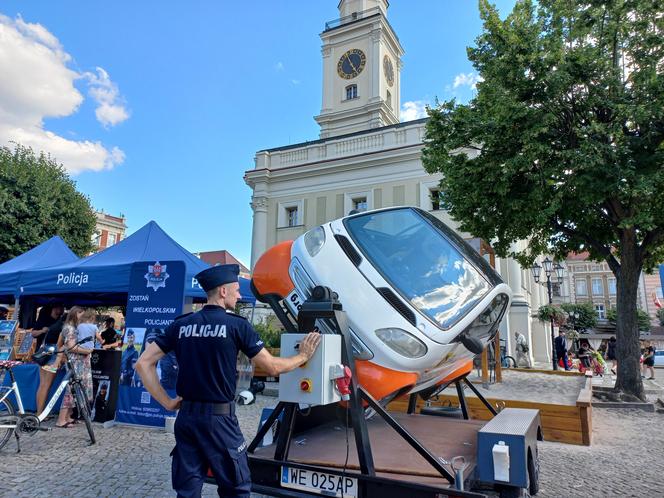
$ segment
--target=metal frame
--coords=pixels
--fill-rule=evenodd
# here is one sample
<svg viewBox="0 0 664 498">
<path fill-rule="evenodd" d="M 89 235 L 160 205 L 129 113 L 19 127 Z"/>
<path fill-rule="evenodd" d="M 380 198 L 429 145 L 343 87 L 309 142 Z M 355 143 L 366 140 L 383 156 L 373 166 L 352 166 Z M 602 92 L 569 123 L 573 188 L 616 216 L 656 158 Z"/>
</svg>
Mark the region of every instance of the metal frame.
<svg viewBox="0 0 664 498">
<path fill-rule="evenodd" d="M 455 489 L 455 476 L 444 465 L 442 461 L 425 447 L 396 420 L 367 392 L 358 385 L 354 361 L 352 357 L 352 344 L 345 313 L 335 297 L 318 301 L 310 299 L 305 302 L 298 314 L 298 330 L 313 330 L 317 319 L 330 319 L 336 332 L 342 336 L 342 360 L 352 371 L 349 407 L 361 473 L 342 472 L 332 468 L 299 464 L 287 460 L 294 429 L 298 407 L 296 403 L 279 402 L 247 448 L 254 484 L 253 491 L 267 493 L 274 496 L 292 497 L 297 496 L 318 496 L 315 494 L 282 488 L 280 484 L 280 470 L 283 465 L 323 472 L 334 475 L 349 476 L 358 479 L 360 497 L 379 496 L 386 498 L 407 496 L 415 498 L 435 498 L 443 496 L 478 497 L 485 495 Z M 376 474 L 364 411 L 363 400 L 438 472 L 452 487 L 446 488 L 422 485 L 411 482 L 380 477 Z M 278 430 L 274 458 L 270 459 L 255 457 L 253 453 L 282 412 L 284 416 Z M 455 382 L 464 419 L 468 419 L 468 409 L 461 382 L 465 382 L 495 416 L 496 411 L 465 376 Z M 274 308 L 279 307 L 278 318 L 286 318 L 284 311 L 276 300 L 272 299 L 268 303 Z M 414 413 L 417 394 L 410 394 L 408 413 Z M 292 322 L 288 321 L 287 330 L 292 326 Z"/>
</svg>

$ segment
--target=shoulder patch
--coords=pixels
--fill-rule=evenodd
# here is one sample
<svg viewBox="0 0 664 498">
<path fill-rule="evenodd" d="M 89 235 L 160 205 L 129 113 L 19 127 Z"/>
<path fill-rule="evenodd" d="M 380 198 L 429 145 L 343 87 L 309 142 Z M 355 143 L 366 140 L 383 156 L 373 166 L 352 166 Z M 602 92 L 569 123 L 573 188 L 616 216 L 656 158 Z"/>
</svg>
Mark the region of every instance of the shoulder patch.
<svg viewBox="0 0 664 498">
<path fill-rule="evenodd" d="M 226 311 L 227 315 L 228 315 L 239 318 L 246 321 L 248 320 L 244 317 L 238 314 L 232 312 Z"/>
</svg>

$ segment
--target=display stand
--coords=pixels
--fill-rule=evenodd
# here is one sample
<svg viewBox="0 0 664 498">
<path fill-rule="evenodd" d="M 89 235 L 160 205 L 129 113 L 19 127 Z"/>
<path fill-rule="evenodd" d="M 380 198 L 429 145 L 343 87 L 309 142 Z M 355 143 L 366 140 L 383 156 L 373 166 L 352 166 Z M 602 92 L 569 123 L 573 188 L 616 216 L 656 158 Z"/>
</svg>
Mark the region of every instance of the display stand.
<svg viewBox="0 0 664 498">
<path fill-rule="evenodd" d="M 13 359 L 15 332 L 17 328 L 17 320 L 0 320 L 0 361 Z"/>
<path fill-rule="evenodd" d="M 351 369 L 350 398 L 347 408 L 358 458 L 359 473 L 323 466 L 307 465 L 293 461 L 289 457 L 292 442 L 297 431 L 295 426 L 303 420 L 296 402 L 279 402 L 248 447 L 249 460 L 253 478 L 253 491 L 276 496 L 311 496 L 306 492 L 284 489 L 279 482 L 285 469 L 295 468 L 315 472 L 320 471 L 341 479 L 351 476 L 358 481 L 359 496 L 364 497 L 381 495 L 385 498 L 408 496 L 412 498 L 453 497 L 477 497 L 485 495 L 461 490 L 464 479 L 458 480 L 449 467 L 449 463 L 442 460 L 419 441 L 400 421 L 385 410 L 383 406 L 358 384 L 352 352 L 351 340 L 345 313 L 335 294 L 329 288 L 317 287 L 312 292 L 312 297 L 304 302 L 298 314 L 298 331 L 314 330 L 317 320 L 322 320 L 336 333 L 342 336 L 342 362 Z M 421 477 L 414 476 L 410 482 L 405 474 L 396 480 L 376 470 L 372 445 L 369 439 L 365 405 L 371 408 L 406 446 L 416 451 L 434 470 L 438 477 L 439 485 L 429 486 L 419 482 Z M 265 436 L 279 417 L 281 417 L 272 456 L 256 454 Z M 320 455 L 327 453 L 327 448 L 320 448 Z M 317 415 L 312 409 L 310 417 L 314 419 Z"/>
</svg>

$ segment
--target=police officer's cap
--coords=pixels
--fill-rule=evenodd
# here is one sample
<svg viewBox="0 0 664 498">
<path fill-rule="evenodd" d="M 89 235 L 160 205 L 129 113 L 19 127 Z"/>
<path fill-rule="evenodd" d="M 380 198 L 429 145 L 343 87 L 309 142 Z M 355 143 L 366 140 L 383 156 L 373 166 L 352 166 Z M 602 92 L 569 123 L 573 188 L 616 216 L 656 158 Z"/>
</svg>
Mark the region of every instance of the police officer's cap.
<svg viewBox="0 0 664 498">
<path fill-rule="evenodd" d="M 205 292 L 208 292 L 213 289 L 222 285 L 234 282 L 238 282 L 239 272 L 239 265 L 235 264 L 228 264 L 224 265 L 217 265 L 202 271 L 195 276 L 195 277 Z"/>
<path fill-rule="evenodd" d="M 7 312 L 9 311 L 7 307 L 0 305 L 0 312 Z"/>
</svg>

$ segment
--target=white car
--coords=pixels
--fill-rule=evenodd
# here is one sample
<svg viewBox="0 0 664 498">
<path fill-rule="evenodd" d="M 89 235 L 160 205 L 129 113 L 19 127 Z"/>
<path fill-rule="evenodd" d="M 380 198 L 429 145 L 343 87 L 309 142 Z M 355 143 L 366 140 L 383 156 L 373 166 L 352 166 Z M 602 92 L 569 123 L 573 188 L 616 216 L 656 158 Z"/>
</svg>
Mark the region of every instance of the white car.
<svg viewBox="0 0 664 498">
<path fill-rule="evenodd" d="M 654 365 L 657 366 L 664 367 L 664 350 L 658 350 L 660 351 L 655 351 L 654 361 Z"/>
<path fill-rule="evenodd" d="M 315 285 L 327 286 L 337 293 L 348 318 L 359 382 L 374 398 L 385 401 L 399 394 L 423 391 L 467 374 L 472 368 L 472 359 L 493 336 L 509 304 L 510 289 L 484 259 L 452 230 L 428 212 L 412 207 L 398 207 L 353 214 L 315 228 L 293 241 L 283 242 L 270 249 L 257 261 L 252 278 L 253 289 L 260 300 L 270 303 L 276 312 L 280 299 L 295 316 L 300 304 L 307 299 Z"/>
</svg>

